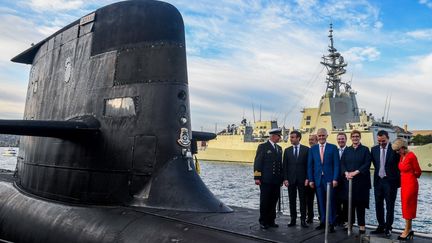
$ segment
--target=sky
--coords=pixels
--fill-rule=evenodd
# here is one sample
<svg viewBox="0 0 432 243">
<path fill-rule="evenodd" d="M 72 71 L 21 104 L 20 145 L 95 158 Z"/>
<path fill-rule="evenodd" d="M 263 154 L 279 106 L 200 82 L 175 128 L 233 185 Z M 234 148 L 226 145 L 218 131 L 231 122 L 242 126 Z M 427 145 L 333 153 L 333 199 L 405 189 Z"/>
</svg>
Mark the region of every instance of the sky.
<svg viewBox="0 0 432 243">
<path fill-rule="evenodd" d="M 388 118 L 396 125 L 408 124 L 408 129 L 431 129 L 432 111 L 430 104 L 432 96 L 432 0 L 332 0 L 326 1 L 304 0 L 167 0 L 177 7 L 183 17 L 185 25 L 192 126 L 194 130 L 214 131 L 216 127 L 220 130 L 228 124 L 239 123 L 243 116 L 250 121 L 259 120 L 277 119 L 279 126 L 299 127 L 302 109 L 306 107 L 316 107 L 325 89 L 325 70 L 320 63 L 322 55 L 327 54 L 329 24 L 333 23 L 335 47 L 344 57 L 348 64 L 347 73 L 342 77 L 342 81 L 351 81 L 353 89 L 357 92 L 357 101 L 360 107 L 378 118 L 383 116 L 387 98 L 391 100 Z M 0 119 L 22 119 L 30 67 L 29 65 L 12 63 L 10 59 L 75 20 L 97 9 L 116 1 L 96 0 L 0 0 Z"/>
</svg>

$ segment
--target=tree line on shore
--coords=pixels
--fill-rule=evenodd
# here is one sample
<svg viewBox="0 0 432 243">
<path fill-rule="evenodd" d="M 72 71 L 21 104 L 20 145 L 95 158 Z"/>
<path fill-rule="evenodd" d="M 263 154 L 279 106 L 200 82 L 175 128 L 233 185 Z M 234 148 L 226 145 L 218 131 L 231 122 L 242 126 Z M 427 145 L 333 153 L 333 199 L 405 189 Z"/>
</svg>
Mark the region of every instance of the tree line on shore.
<svg viewBox="0 0 432 243">
<path fill-rule="evenodd" d="M 432 135 L 422 135 L 418 134 L 412 138 L 411 143 L 417 146 L 423 145 L 427 144 L 432 143 Z"/>
</svg>

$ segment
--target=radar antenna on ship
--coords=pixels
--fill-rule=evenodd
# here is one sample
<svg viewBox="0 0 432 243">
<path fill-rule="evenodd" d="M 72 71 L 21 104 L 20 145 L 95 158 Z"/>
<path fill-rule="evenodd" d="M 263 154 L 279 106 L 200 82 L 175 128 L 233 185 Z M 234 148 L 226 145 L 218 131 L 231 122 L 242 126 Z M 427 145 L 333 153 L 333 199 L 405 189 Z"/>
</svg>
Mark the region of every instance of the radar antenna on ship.
<svg viewBox="0 0 432 243">
<path fill-rule="evenodd" d="M 326 94 L 331 93 L 333 97 L 338 96 L 341 92 L 341 86 L 345 84 L 345 92 L 349 92 L 350 86 L 342 82 L 340 76 L 346 73 L 345 66 L 346 68 L 347 64 L 344 60 L 343 56 L 338 52 L 336 48 L 334 48 L 333 33 L 332 24 L 331 22 L 329 33 L 330 43 L 328 51 L 329 51 L 329 54 L 322 57 L 322 61 L 320 63 L 326 67 L 327 71 L 326 84 L 327 82 Z"/>
</svg>

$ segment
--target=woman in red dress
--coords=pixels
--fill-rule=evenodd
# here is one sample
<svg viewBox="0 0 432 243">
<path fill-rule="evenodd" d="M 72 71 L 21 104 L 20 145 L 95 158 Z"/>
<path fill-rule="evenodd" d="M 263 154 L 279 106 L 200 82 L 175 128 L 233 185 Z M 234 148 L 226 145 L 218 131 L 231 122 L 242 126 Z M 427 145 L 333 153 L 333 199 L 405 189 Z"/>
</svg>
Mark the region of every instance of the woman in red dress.
<svg viewBox="0 0 432 243">
<path fill-rule="evenodd" d="M 401 193 L 402 215 L 406 222 L 405 229 L 402 233 L 398 238 L 400 240 L 411 239 L 414 235 L 414 231 L 412 231 L 412 221 L 416 216 L 417 203 L 418 193 L 419 188 L 417 178 L 419 178 L 421 174 L 421 170 L 417 158 L 414 153 L 408 150 L 408 145 L 406 141 L 398 137 L 392 144 L 392 149 L 400 154 L 400 161 L 398 166 L 400 171 L 401 177 Z"/>
</svg>

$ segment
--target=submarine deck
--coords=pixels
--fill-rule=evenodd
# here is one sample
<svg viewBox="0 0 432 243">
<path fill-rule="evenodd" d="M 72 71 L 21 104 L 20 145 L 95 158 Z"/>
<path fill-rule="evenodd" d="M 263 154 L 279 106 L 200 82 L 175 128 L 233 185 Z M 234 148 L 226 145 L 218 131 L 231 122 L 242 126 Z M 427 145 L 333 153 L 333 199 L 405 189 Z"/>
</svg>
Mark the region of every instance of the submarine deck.
<svg viewBox="0 0 432 243">
<path fill-rule="evenodd" d="M 325 233 L 324 230 L 314 230 L 320 224 L 317 220 L 307 228 L 302 228 L 299 224 L 295 227 L 288 228 L 287 225 L 290 221 L 289 215 L 279 215 L 275 222 L 280 226 L 277 228 L 261 229 L 258 223 L 259 211 L 254 209 L 241 208 L 237 207 L 230 207 L 235 211 L 232 213 L 193 213 L 145 208 L 133 208 L 135 210 L 157 216 L 203 226 L 235 234 L 239 234 L 247 236 L 258 241 L 271 242 L 324 242 Z M 338 226 L 335 233 L 328 233 L 328 242 L 339 242 L 343 243 L 354 242 L 398 242 L 397 237 L 400 233 L 393 233 L 391 238 L 386 238 L 384 235 L 370 236 L 369 231 L 366 235 L 360 238 L 358 232 L 358 228 L 354 227 L 352 236 L 348 238 L 347 232 Z M 419 237 L 415 235 L 415 242 L 432 242 L 432 239 L 424 237 Z"/>
<path fill-rule="evenodd" d="M 145 229 L 149 221 L 159 231 L 165 231 L 174 232 L 177 237 L 170 237 L 171 241 L 181 236 L 181 242 L 188 242 L 192 241 L 201 242 L 220 242 L 221 238 L 225 242 L 324 242 L 324 231 L 314 229 L 319 223 L 315 222 L 307 228 L 302 228 L 298 225 L 289 229 L 286 225 L 289 221 L 289 216 L 281 215 L 275 220 L 279 224 L 279 228 L 260 229 L 258 222 L 259 211 L 252 209 L 233 207 L 234 212 L 230 213 L 207 213 L 183 212 L 170 210 L 138 207 L 100 207 L 95 206 L 87 207 L 72 205 L 64 205 L 81 210 L 85 210 L 88 212 L 93 208 L 105 209 L 110 214 L 116 214 L 120 217 L 126 213 L 140 215 L 147 224 L 140 224 L 143 229 L 139 231 L 143 234 L 149 229 Z M 348 237 L 345 231 L 340 228 L 336 228 L 336 233 L 328 233 L 328 242 L 398 242 L 396 239 L 399 234 L 394 232 L 391 238 L 385 238 L 382 236 L 373 237 L 368 235 L 359 237 L 357 228 L 355 228 L 352 236 Z M 14 181 L 12 172 L 0 171 L 0 184 L 7 184 L 11 185 Z M 422 237 L 415 235 L 415 242 L 432 242 L 432 238 Z M 2 242 L 2 238 L 0 234 L 0 242 Z M 137 238 L 138 243 L 141 239 Z"/>
</svg>

